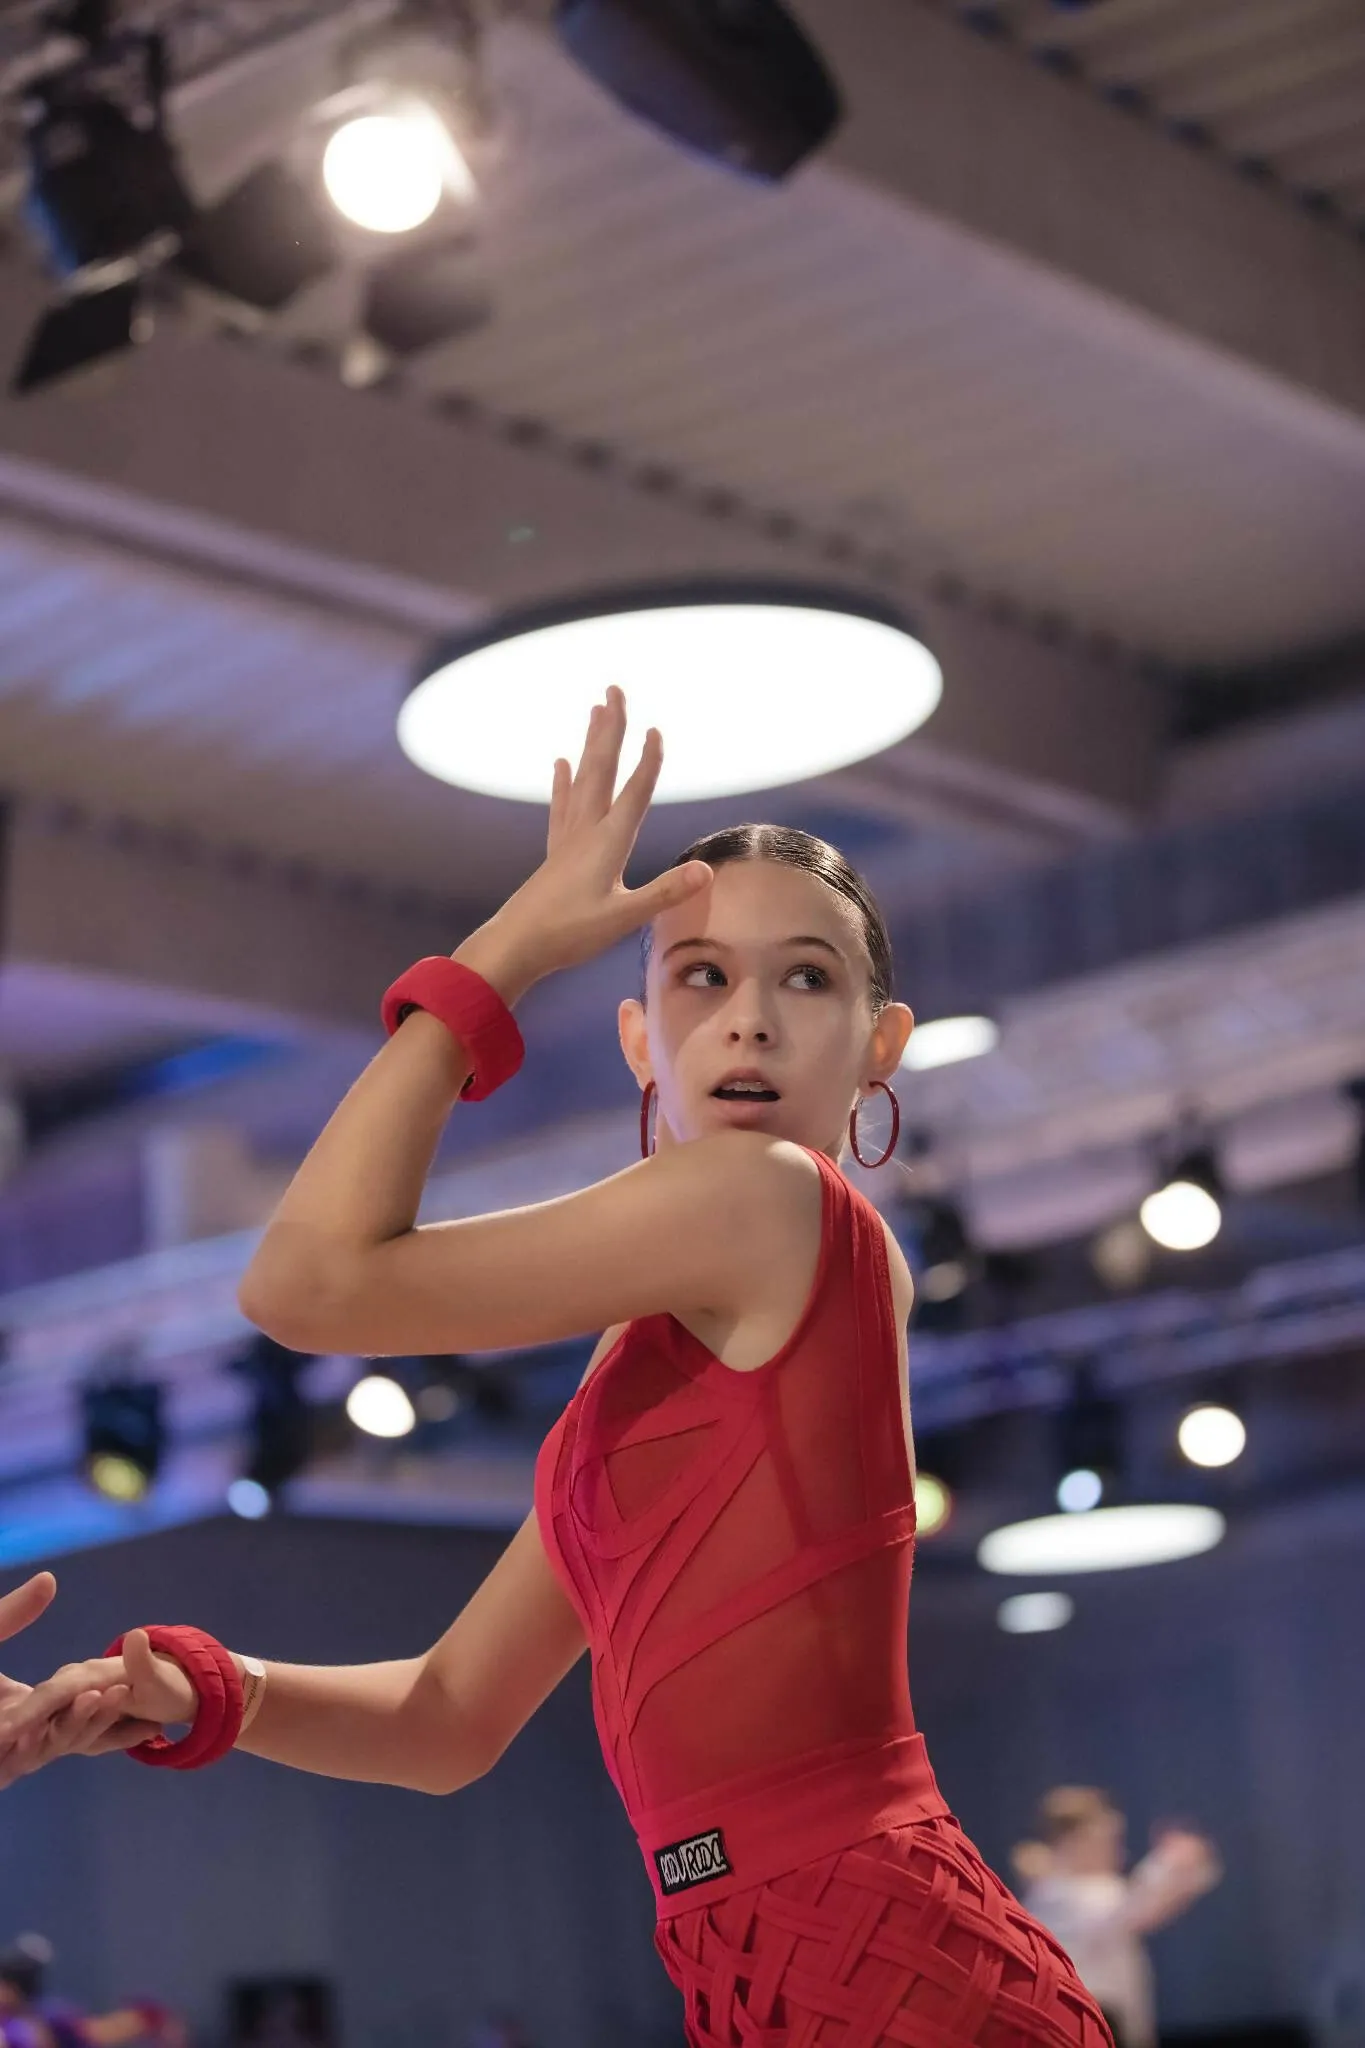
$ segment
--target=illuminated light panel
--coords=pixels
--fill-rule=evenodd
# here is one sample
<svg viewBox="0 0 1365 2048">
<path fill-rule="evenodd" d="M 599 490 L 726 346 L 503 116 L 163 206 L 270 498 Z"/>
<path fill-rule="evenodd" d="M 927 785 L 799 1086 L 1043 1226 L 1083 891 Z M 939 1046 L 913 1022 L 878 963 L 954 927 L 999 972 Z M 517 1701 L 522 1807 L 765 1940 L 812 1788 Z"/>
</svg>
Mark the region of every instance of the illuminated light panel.
<svg viewBox="0 0 1365 2048">
<path fill-rule="evenodd" d="M 933 713 L 943 689 L 939 664 L 899 615 L 860 599 L 798 590 L 734 586 L 613 593 L 508 619 L 489 631 L 461 637 L 438 648 L 399 711 L 398 741 L 410 761 L 439 780 L 485 794 L 539 804 L 548 803 L 556 757 L 579 760 L 590 710 L 614 683 L 626 693 L 629 723 L 621 763 L 621 780 L 634 769 L 648 727 L 663 733 L 664 758 L 655 803 L 693 801 L 794 784 L 879 753 L 911 734 Z"/>
<path fill-rule="evenodd" d="M 978 1547 L 977 1559 L 984 1569 L 1003 1575 L 1026 1576 L 1117 1570 L 1172 1561 L 1202 1553 L 1218 1544 L 1225 1532 L 1225 1518 L 1211 1507 L 1185 1504 L 1153 1504 L 1101 1508 L 1085 1514 L 1058 1514 L 1007 1525 L 988 1534 Z"/>
</svg>

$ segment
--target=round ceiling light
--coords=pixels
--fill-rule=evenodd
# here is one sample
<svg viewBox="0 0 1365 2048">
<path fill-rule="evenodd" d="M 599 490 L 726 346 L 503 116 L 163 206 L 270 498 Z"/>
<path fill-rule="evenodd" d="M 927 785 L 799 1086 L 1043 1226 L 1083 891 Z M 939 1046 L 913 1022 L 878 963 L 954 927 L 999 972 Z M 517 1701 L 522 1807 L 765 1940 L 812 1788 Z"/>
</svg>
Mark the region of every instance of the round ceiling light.
<svg viewBox="0 0 1365 2048">
<path fill-rule="evenodd" d="M 409 232 L 431 218 L 447 190 L 466 198 L 473 196 L 473 179 L 450 133 L 433 110 L 417 101 L 348 119 L 333 131 L 323 154 L 322 175 L 329 198 L 346 219 L 371 232 L 393 235 Z"/>
<path fill-rule="evenodd" d="M 437 647 L 400 709 L 397 734 L 403 751 L 420 769 L 455 786 L 525 802 L 548 803 L 556 757 L 578 760 L 590 709 L 613 682 L 625 691 L 630 722 L 621 764 L 622 779 L 634 768 L 647 728 L 662 732 L 665 754 L 655 802 L 695 801 L 794 784 L 876 754 L 915 731 L 933 712 L 943 688 L 939 663 L 891 609 L 855 597 L 773 586 L 712 585 L 684 589 L 623 591 L 524 613 Z"/>
<path fill-rule="evenodd" d="M 1033 1576 L 1122 1569 L 1171 1561 L 1205 1552 L 1220 1542 L 1226 1527 L 1223 1516 L 1207 1506 L 1171 1503 L 1098 1508 L 1087 1513 L 1050 1515 L 1009 1525 L 990 1532 L 978 1546 L 977 1559 L 984 1569 L 1004 1575 Z"/>
<path fill-rule="evenodd" d="M 1233 1463 L 1245 1449 L 1247 1438 L 1246 1426 L 1234 1411 L 1217 1404 L 1204 1404 L 1190 1409 L 1181 1420 L 1178 1430 L 1178 1443 L 1183 1454 L 1192 1463 L 1205 1468 L 1218 1468 Z"/>
<path fill-rule="evenodd" d="M 999 1041 L 999 1028 L 993 1020 L 983 1015 L 962 1015 L 942 1018 L 916 1025 L 908 1042 L 901 1064 L 910 1071 L 923 1071 L 980 1057 L 994 1050 Z"/>
</svg>

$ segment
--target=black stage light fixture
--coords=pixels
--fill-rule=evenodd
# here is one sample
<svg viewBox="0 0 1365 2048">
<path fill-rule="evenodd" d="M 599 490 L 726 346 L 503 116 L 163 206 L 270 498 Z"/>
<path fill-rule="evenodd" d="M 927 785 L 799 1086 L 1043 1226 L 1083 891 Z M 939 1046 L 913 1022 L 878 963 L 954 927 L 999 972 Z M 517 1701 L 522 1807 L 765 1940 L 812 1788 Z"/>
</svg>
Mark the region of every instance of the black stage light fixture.
<svg viewBox="0 0 1365 2048">
<path fill-rule="evenodd" d="M 631 112 L 701 154 L 747 176 L 766 181 L 780 181 L 827 139 L 842 114 L 838 91 L 818 52 L 778 0 L 557 0 L 556 25 L 565 49 L 604 89 Z"/>
<path fill-rule="evenodd" d="M 254 168 L 224 199 L 199 213 L 185 233 L 174 266 L 176 272 L 246 306 L 265 312 L 278 311 L 302 289 L 329 272 L 337 262 L 337 247 L 320 206 L 286 164 L 271 160 Z"/>
<path fill-rule="evenodd" d="M 23 216 L 63 292 L 29 341 L 12 386 L 23 392 L 111 355 L 144 338 L 150 327 L 137 291 L 142 278 L 172 255 L 194 219 L 194 208 L 164 122 L 165 46 L 159 33 L 109 32 L 109 8 L 87 3 L 56 12 L 53 25 L 82 40 L 84 50 L 31 81 L 22 100 L 27 177 Z"/>
<path fill-rule="evenodd" d="M 27 226 L 60 285 L 60 296 L 29 341 L 11 388 L 25 393 L 115 354 L 150 335 L 151 315 L 141 296 L 144 281 L 165 267 L 257 311 L 274 311 L 334 265 L 337 253 L 322 206 L 282 162 L 259 165 L 223 199 L 201 212 L 189 192 L 165 118 L 167 58 L 160 33 L 110 28 L 110 7 L 81 0 L 54 13 L 51 25 L 84 45 L 29 82 L 22 104 L 28 177 L 23 211 Z"/>
<path fill-rule="evenodd" d="M 1102 1501 L 1109 1505 L 1124 1473 L 1124 1419 L 1121 1404 L 1097 1391 L 1092 1370 L 1082 1365 L 1074 1374 L 1070 1399 L 1055 1417 L 1055 1440 L 1058 1474 L 1057 1505 L 1065 1511 L 1085 1511 Z"/>
<path fill-rule="evenodd" d="M 288 1349 L 260 1331 L 228 1363 L 228 1369 L 246 1381 L 252 1393 L 248 1424 L 250 1449 L 241 1475 L 273 1498 L 307 1463 L 313 1448 L 312 1413 L 299 1385 L 299 1376 L 313 1361 L 312 1356 Z"/>
<path fill-rule="evenodd" d="M 485 291 L 471 275 L 469 239 L 461 236 L 436 247 L 429 243 L 402 248 L 372 267 L 366 280 L 360 320 L 364 334 L 390 356 L 400 360 L 456 338 L 485 324 L 491 314 L 491 303 Z"/>
<path fill-rule="evenodd" d="M 83 1442 L 83 1468 L 91 1487 L 108 1499 L 130 1504 L 145 1498 L 159 1470 L 165 1444 L 161 1386 L 117 1375 L 94 1380 L 82 1390 Z"/>
<path fill-rule="evenodd" d="M 151 326 L 150 316 L 141 303 L 141 285 L 133 279 L 98 292 L 82 293 L 58 302 L 34 327 L 10 384 L 16 396 L 63 378 L 76 370 L 89 368 L 149 338 Z"/>
</svg>

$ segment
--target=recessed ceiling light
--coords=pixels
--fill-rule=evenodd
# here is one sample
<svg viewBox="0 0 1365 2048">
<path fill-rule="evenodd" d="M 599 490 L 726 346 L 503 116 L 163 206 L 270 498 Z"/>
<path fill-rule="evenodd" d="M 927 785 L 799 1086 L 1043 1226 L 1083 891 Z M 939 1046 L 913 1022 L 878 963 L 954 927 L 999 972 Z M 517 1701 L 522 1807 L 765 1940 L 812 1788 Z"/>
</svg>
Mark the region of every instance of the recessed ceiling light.
<svg viewBox="0 0 1365 2048">
<path fill-rule="evenodd" d="M 1224 1517 L 1212 1508 L 1189 1504 L 1148 1504 L 1095 1509 L 1088 1513 L 1051 1515 L 1008 1525 L 989 1533 L 978 1547 L 977 1560 L 986 1570 L 1001 1574 L 1023 1576 L 1114 1570 L 1171 1561 L 1201 1553 L 1219 1543 L 1225 1531 Z"/>
<path fill-rule="evenodd" d="M 991 1018 L 975 1013 L 932 1020 L 916 1026 L 907 1044 L 901 1065 L 913 1071 L 923 1071 L 980 1057 L 994 1050 L 999 1041 L 999 1028 Z"/>
<path fill-rule="evenodd" d="M 798 783 L 878 753 L 913 733 L 932 713 L 943 689 L 940 666 L 903 618 L 888 608 L 853 595 L 774 586 L 712 584 L 678 588 L 617 591 L 511 616 L 436 648 L 400 709 L 397 738 L 405 754 L 422 770 L 455 786 L 535 804 L 548 803 L 555 758 L 579 759 L 590 708 L 613 682 L 625 691 L 630 722 L 622 755 L 622 780 L 633 768 L 649 726 L 663 733 L 664 759 L 655 802 L 694 801 Z"/>
</svg>

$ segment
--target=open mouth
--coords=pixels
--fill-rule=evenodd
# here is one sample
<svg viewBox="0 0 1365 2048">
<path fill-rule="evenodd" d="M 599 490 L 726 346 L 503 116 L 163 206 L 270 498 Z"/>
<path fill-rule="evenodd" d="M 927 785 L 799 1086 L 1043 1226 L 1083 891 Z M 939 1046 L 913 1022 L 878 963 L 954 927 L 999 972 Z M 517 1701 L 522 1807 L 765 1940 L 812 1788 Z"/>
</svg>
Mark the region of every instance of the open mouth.
<svg viewBox="0 0 1365 2048">
<path fill-rule="evenodd" d="M 769 1103 L 781 1100 L 778 1091 L 766 1088 L 743 1084 L 721 1085 L 712 1091 L 714 1098 L 725 1101 Z"/>
</svg>

